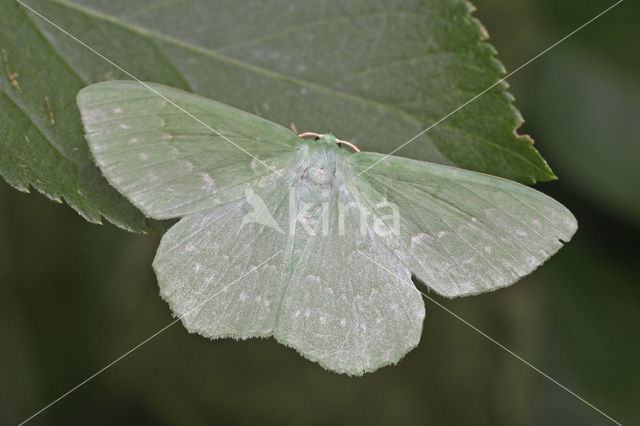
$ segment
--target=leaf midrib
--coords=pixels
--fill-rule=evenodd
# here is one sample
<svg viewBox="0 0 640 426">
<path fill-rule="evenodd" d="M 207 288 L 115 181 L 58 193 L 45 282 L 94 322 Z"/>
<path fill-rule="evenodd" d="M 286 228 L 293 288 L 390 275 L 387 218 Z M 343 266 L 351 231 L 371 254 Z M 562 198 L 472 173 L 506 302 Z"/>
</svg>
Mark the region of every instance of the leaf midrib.
<svg viewBox="0 0 640 426">
<path fill-rule="evenodd" d="M 272 78 L 290 82 L 300 86 L 304 86 L 377 108 L 402 116 L 423 125 L 434 124 L 435 120 L 422 120 L 403 110 L 399 109 L 326 86 L 283 74 L 243 61 L 223 55 L 213 50 L 200 46 L 185 42 L 179 39 L 150 30 L 144 27 L 121 20 L 111 15 L 83 6 L 63 0 L 48 0 L 54 3 L 72 9 L 96 19 L 106 21 L 139 34 L 166 42 L 216 59 Z M 453 129 L 494 148 L 505 152 L 524 161 L 543 173 L 547 173 L 544 169 L 530 160 L 515 152 L 495 143 L 466 131 L 455 126 L 439 123 L 438 126 Z M 434 146 L 437 151 L 447 159 L 447 155 Z"/>
</svg>

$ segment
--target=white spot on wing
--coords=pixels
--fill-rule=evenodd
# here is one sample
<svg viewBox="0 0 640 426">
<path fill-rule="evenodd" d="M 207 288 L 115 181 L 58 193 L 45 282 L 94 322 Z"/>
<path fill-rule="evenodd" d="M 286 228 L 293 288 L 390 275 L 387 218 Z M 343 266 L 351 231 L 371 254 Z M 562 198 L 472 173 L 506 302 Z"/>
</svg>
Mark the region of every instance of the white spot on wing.
<svg viewBox="0 0 640 426">
<path fill-rule="evenodd" d="M 320 283 L 321 281 L 320 277 L 315 275 L 307 275 L 305 278 L 310 281 L 317 283 Z"/>
<path fill-rule="evenodd" d="M 200 175 L 202 178 L 206 189 L 210 189 L 211 188 L 215 185 L 215 181 L 214 180 L 209 174 L 205 172 L 201 172 Z"/>
<path fill-rule="evenodd" d="M 423 241 L 425 238 L 429 238 L 430 237 L 426 234 L 424 233 L 419 233 L 411 238 L 411 247 L 412 249 Z"/>
<path fill-rule="evenodd" d="M 93 123 L 99 122 L 107 118 L 105 113 L 106 112 L 99 108 L 95 108 L 97 109 L 93 109 L 85 111 L 84 113 L 86 121 Z"/>
<path fill-rule="evenodd" d="M 277 272 L 278 269 L 275 265 L 271 264 L 267 264 L 266 266 L 265 264 L 265 269 L 269 270 L 271 272 Z M 216 201 L 217 202 L 220 200 Z"/>
</svg>

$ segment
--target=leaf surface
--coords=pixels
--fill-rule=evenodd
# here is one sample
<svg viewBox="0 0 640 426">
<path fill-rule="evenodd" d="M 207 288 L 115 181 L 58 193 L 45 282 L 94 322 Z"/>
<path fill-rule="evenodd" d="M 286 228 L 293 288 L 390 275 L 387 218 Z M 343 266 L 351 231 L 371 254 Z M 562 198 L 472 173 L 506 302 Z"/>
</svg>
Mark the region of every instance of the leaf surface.
<svg viewBox="0 0 640 426">
<path fill-rule="evenodd" d="M 191 91 L 256 114 L 286 126 L 293 121 L 299 129 L 333 133 L 373 151 L 389 152 L 498 80 L 504 72 L 480 24 L 472 18 L 468 2 L 455 0 L 428 0 L 403 2 L 339 1 L 298 2 L 166 1 L 32 0 L 25 3 L 141 80 L 161 83 Z M 131 78 L 14 1 L 0 3 L 0 44 L 5 78 L 0 78 L 0 174 L 13 186 L 23 191 L 32 186 L 56 201 L 63 199 L 90 221 L 99 222 L 102 216 L 122 227 L 134 231 L 144 228 L 143 215 L 111 188 L 92 163 L 74 102 L 76 93 L 87 84 L 110 79 Z M 472 169 L 528 183 L 552 179 L 553 174 L 528 140 L 513 133 L 522 121 L 502 83 L 399 151 L 399 155 Z"/>
</svg>

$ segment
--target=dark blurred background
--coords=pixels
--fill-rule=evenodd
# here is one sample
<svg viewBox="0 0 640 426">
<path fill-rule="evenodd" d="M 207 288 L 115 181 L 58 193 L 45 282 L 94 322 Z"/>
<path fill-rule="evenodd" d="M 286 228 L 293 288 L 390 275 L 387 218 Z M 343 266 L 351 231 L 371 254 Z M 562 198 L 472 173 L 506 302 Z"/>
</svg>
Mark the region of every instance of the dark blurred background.
<svg viewBox="0 0 640 426">
<path fill-rule="evenodd" d="M 640 113 L 639 3 L 629 0 L 509 79 L 516 102 L 527 121 L 522 131 L 529 134 L 561 180 L 536 186 L 571 208 L 581 227 L 572 241 L 540 269 L 511 288 L 480 296 L 442 303 L 623 424 L 640 424 L 640 250 L 640 149 L 637 123 Z M 271 340 L 211 341 L 187 333 L 181 325 L 175 325 L 34 419 L 31 424 L 248 424 L 252 423 L 315 424 L 355 423 L 392 424 L 597 425 L 609 422 L 601 415 L 427 300 L 427 316 L 421 344 L 397 365 L 356 379 L 330 373 Z M 0 424 L 18 423 L 173 320 L 168 306 L 160 299 L 151 263 L 159 237 L 128 234 L 110 225 L 90 225 L 68 207 L 57 205 L 41 196 L 22 194 L 1 182 L 0 186 Z M 613 3 L 594 0 L 567 2 L 554 0 L 476 0 L 477 12 L 508 70 L 514 69 Z"/>
</svg>

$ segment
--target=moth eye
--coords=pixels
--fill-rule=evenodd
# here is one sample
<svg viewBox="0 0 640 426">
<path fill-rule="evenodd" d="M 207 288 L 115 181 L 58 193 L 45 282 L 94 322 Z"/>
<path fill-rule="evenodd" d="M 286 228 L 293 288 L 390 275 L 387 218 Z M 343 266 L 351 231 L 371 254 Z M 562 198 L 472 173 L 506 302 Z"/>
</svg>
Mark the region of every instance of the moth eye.
<svg viewBox="0 0 640 426">
<path fill-rule="evenodd" d="M 317 135 L 314 139 L 315 141 L 316 139 L 316 141 L 320 139 Z"/>
</svg>

